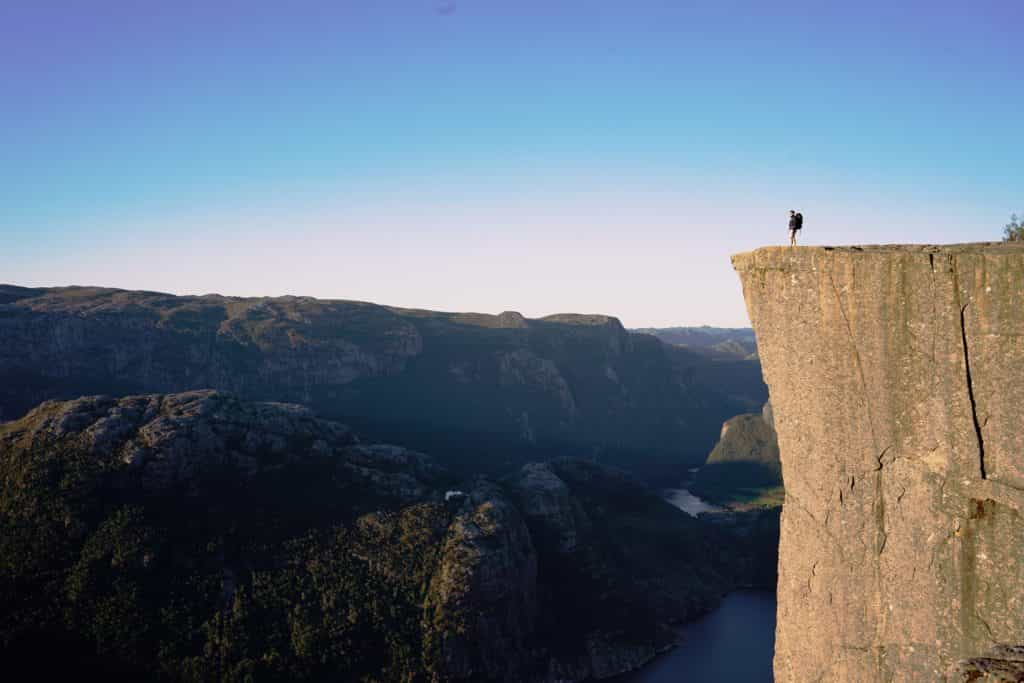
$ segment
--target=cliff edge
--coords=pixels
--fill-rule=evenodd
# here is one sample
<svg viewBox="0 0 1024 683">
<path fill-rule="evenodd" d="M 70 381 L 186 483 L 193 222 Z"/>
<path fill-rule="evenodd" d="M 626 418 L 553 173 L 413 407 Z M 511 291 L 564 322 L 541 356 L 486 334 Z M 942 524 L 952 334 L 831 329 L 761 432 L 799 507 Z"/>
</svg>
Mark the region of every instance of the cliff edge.
<svg viewBox="0 0 1024 683">
<path fill-rule="evenodd" d="M 907 246 L 766 248 L 734 256 L 772 401 L 786 491 L 780 546 L 775 681 L 963 681 L 963 660 L 983 656 L 997 646 L 1024 642 L 1024 428 L 1024 245 L 990 243 L 941 246 Z"/>
</svg>

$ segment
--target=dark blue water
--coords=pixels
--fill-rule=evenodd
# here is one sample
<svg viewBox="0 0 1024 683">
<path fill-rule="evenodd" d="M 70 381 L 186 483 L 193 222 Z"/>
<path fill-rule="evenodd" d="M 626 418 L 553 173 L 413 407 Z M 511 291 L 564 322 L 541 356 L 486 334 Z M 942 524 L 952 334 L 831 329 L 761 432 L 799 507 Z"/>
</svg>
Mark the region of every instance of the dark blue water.
<svg viewBox="0 0 1024 683">
<path fill-rule="evenodd" d="M 676 648 L 662 655 L 641 670 L 617 679 L 615 683 L 676 683 L 713 681 L 717 683 L 772 683 L 776 599 L 774 592 L 757 590 L 743 590 L 728 594 L 718 609 L 697 621 L 685 625 L 679 629 L 681 641 Z"/>
</svg>

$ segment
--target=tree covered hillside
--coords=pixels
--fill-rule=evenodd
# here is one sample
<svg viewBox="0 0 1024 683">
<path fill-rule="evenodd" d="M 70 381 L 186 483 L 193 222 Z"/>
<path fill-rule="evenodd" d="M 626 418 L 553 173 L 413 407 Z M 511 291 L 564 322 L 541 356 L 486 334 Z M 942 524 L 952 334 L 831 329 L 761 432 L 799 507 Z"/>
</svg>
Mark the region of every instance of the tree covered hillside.
<svg viewBox="0 0 1024 683">
<path fill-rule="evenodd" d="M 666 623 L 706 611 L 733 585 L 749 582 L 749 559 L 735 538 L 690 518 L 623 473 L 588 462 L 566 460 L 530 465 L 504 480 L 458 479 L 424 455 L 395 446 L 360 442 L 346 426 L 313 417 L 309 410 L 296 405 L 246 402 L 229 395 L 209 391 L 44 403 L 19 420 L 0 425 L 0 654 L 11 671 L 27 665 L 39 675 L 157 680 L 534 681 L 608 675 L 644 663 L 671 639 Z"/>
</svg>

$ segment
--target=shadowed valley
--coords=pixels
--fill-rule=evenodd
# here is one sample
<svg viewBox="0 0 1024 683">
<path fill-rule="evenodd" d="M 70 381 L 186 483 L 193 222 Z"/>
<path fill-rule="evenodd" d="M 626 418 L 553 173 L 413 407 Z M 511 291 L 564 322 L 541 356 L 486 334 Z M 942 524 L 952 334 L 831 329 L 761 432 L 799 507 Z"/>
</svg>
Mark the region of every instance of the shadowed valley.
<svg viewBox="0 0 1024 683">
<path fill-rule="evenodd" d="M 0 645 L 8 661 L 34 663 L 54 675 L 85 672 L 174 680 L 545 681 L 601 678 L 636 668 L 675 642 L 671 624 L 703 614 L 736 586 L 771 583 L 774 567 L 749 543 L 751 525 L 708 523 L 676 509 L 642 481 L 662 473 L 681 472 L 708 454 L 720 421 L 763 397 L 763 384 L 737 382 L 736 366 L 623 329 L 613 317 L 568 315 L 529 321 L 518 315 L 447 314 L 305 298 L 238 299 L 77 288 L 43 290 L 3 287 L 0 308 L 2 407 L 10 422 L 0 424 L 0 599 Z M 59 642 L 66 656 L 52 661 L 43 654 Z"/>
<path fill-rule="evenodd" d="M 320 416 L 343 420 L 363 434 L 431 452 L 452 466 L 496 474 L 532 459 L 578 454 L 620 464 L 646 476 L 701 463 L 715 442 L 720 422 L 767 399 L 757 362 L 716 359 L 625 330 L 616 318 L 593 315 L 560 315 L 532 321 L 512 312 L 496 315 L 446 313 L 392 308 L 366 303 L 294 297 L 250 299 L 219 296 L 181 297 L 158 293 L 89 288 L 29 289 L 0 286 L 0 420 L 17 418 L 41 400 L 102 393 L 118 395 L 213 388 L 251 399 L 297 402 L 312 407 Z"/>
</svg>

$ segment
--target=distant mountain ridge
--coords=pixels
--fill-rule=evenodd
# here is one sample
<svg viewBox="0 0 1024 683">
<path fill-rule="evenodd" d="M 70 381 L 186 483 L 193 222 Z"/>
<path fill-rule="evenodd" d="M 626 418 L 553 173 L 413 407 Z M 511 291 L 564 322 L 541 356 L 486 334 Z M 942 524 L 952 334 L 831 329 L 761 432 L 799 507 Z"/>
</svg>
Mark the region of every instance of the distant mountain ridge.
<svg viewBox="0 0 1024 683">
<path fill-rule="evenodd" d="M 682 327 L 632 329 L 634 333 L 653 336 L 680 351 L 685 351 L 699 355 L 711 362 L 711 367 L 716 368 L 717 390 L 744 405 L 744 411 L 758 410 L 767 398 L 767 388 L 763 383 L 754 332 L 751 328 Z M 757 391 L 751 391 L 751 387 L 757 387 Z"/>
<path fill-rule="evenodd" d="M 704 326 L 694 327 L 641 328 L 632 331 L 654 335 L 666 343 L 682 346 L 716 359 L 733 359 L 756 360 L 757 352 L 755 335 L 751 328 L 723 328 Z"/>
<path fill-rule="evenodd" d="M 700 462 L 715 442 L 720 422 L 767 399 L 756 362 L 724 362 L 690 349 L 665 344 L 649 334 L 632 333 L 610 316 L 566 314 L 531 320 L 513 311 L 495 315 L 402 309 L 361 302 L 300 297 L 244 298 L 217 295 L 189 296 L 88 287 L 28 288 L 5 285 L 0 286 L 0 420 L 17 418 L 40 401 L 103 393 L 117 395 L 211 389 L 233 392 L 246 399 L 303 403 L 328 419 L 341 419 L 366 435 L 446 456 L 449 465 L 464 465 L 475 471 L 507 472 L 526 461 L 565 455 L 585 455 L 639 469 Z"/>
</svg>

